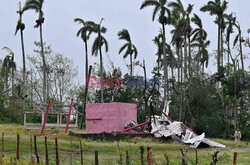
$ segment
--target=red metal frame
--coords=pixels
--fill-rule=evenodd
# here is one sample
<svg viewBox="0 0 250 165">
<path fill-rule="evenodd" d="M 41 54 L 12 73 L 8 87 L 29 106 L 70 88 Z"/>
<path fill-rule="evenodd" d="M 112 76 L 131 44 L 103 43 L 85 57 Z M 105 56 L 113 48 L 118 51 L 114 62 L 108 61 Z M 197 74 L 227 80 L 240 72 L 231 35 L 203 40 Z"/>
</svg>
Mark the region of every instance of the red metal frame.
<svg viewBox="0 0 250 165">
<path fill-rule="evenodd" d="M 67 123 L 65 133 L 69 132 L 68 131 L 68 128 L 70 120 L 71 113 L 73 105 L 74 99 L 72 98 L 70 106 L 70 110 L 69 111 Z"/>
<path fill-rule="evenodd" d="M 155 106 L 155 108 L 164 114 L 170 121 L 170 122 L 174 122 L 173 121 L 167 114 L 162 111 L 159 107 Z"/>
<path fill-rule="evenodd" d="M 45 127 L 47 118 L 48 116 L 49 110 L 51 105 L 51 101 L 49 101 L 49 102 L 46 113 L 43 123 L 43 128 L 42 126 L 41 134 L 45 133 L 44 132 Z"/>
<path fill-rule="evenodd" d="M 151 122 L 149 121 L 142 123 L 132 127 L 126 129 L 121 132 L 124 133 L 135 128 L 145 125 Z"/>
<path fill-rule="evenodd" d="M 93 120 L 102 120 L 102 118 L 89 118 L 85 119 L 90 121 Z"/>
</svg>

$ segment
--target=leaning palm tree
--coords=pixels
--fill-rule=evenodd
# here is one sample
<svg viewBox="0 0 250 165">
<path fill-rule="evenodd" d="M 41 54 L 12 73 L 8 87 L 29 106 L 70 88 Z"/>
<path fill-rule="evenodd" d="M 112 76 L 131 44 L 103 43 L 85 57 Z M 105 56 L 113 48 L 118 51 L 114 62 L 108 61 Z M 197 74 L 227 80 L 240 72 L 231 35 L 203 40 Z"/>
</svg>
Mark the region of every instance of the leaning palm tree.
<svg viewBox="0 0 250 165">
<path fill-rule="evenodd" d="M 222 3 L 221 0 L 213 0 L 215 1 L 210 1 L 204 6 L 200 9 L 201 11 L 205 12 L 209 12 L 211 16 L 212 15 L 216 15 L 216 22 L 218 26 L 218 40 L 217 57 L 217 71 L 219 72 L 221 64 L 221 58 L 223 58 L 223 34 L 224 26 L 223 28 L 224 16 L 225 11 L 227 8 L 228 1 L 227 3 L 225 0 Z"/>
<path fill-rule="evenodd" d="M 244 41 L 243 36 L 242 38 L 242 33 L 241 28 L 239 22 L 238 22 L 234 24 L 238 31 L 238 33 L 235 38 L 234 41 L 233 46 L 235 46 L 238 41 L 239 45 L 239 51 L 241 60 L 241 64 L 243 71 L 244 69 L 244 62 L 243 55 L 242 44 Z"/>
<path fill-rule="evenodd" d="M 166 5 L 167 5 L 167 0 L 144 0 L 140 8 L 140 9 L 144 9 L 146 7 L 153 6 L 154 8 L 152 16 L 152 21 L 154 21 L 157 14 L 159 14 L 158 22 L 162 25 L 163 35 L 163 43 L 167 42 L 166 41 L 165 32 L 165 26 L 166 24 L 170 24 L 171 20 L 171 13 L 169 9 L 168 9 Z M 168 73 L 167 68 L 167 64 L 166 60 L 167 60 L 166 54 L 166 50 L 165 47 L 161 47 L 163 48 L 163 52 L 164 68 L 164 101 L 167 97 L 167 87 L 168 89 L 167 76 Z M 167 13 L 167 17 L 166 15 Z"/>
<path fill-rule="evenodd" d="M 19 10 L 17 12 L 19 15 L 19 19 L 17 23 L 15 34 L 15 36 L 20 29 L 21 43 L 22 49 L 23 65 L 23 79 L 24 93 L 25 95 L 26 77 L 26 68 L 25 51 L 24 46 L 23 31 L 25 29 L 25 25 L 22 21 L 22 17 L 23 13 L 21 5 L 21 2 L 19 2 Z"/>
<path fill-rule="evenodd" d="M 123 40 L 127 42 L 120 48 L 119 53 L 119 54 L 125 50 L 126 49 L 127 49 L 124 55 L 123 54 L 123 58 L 126 58 L 129 54 L 130 58 L 130 76 L 133 76 L 133 64 L 132 57 L 134 54 L 134 59 L 136 59 L 138 54 L 137 48 L 136 48 L 134 44 L 132 44 L 131 38 L 129 33 L 127 29 L 124 29 L 120 31 L 119 30 L 118 35 L 120 40 Z"/>
<path fill-rule="evenodd" d="M 29 10 L 35 10 L 39 15 L 37 20 L 36 21 L 36 26 L 35 24 L 34 28 L 40 28 L 40 38 L 41 48 L 41 52 L 43 67 L 43 102 L 46 103 L 47 99 L 47 81 L 46 64 L 44 52 L 44 46 L 42 34 L 42 24 L 44 23 L 44 19 L 43 15 L 44 15 L 42 8 L 43 8 L 44 0 L 27 0 L 25 3 L 24 8 L 23 6 L 22 12 Z"/>
<path fill-rule="evenodd" d="M 96 37 L 92 46 L 92 55 L 97 56 L 99 51 L 100 61 L 100 71 L 102 79 L 103 77 L 103 60 L 102 51 L 102 47 L 105 46 L 105 51 L 108 52 L 109 46 L 108 48 L 108 43 L 106 39 L 106 38 L 102 35 L 106 33 L 107 29 L 101 25 L 103 20 L 105 19 L 102 18 L 99 24 L 95 24 L 93 28 L 93 32 L 97 33 L 97 37 Z M 103 90 L 101 86 L 101 102 L 103 102 Z"/>
<path fill-rule="evenodd" d="M 83 40 L 85 47 L 85 70 L 86 82 L 87 84 L 88 72 L 88 48 L 87 41 L 89 40 L 90 36 L 93 31 L 94 22 L 88 21 L 84 21 L 84 20 L 80 18 L 76 18 L 75 17 L 74 22 L 81 24 L 83 26 L 78 30 L 77 35 L 77 37 L 81 37 L 82 41 Z"/>
</svg>

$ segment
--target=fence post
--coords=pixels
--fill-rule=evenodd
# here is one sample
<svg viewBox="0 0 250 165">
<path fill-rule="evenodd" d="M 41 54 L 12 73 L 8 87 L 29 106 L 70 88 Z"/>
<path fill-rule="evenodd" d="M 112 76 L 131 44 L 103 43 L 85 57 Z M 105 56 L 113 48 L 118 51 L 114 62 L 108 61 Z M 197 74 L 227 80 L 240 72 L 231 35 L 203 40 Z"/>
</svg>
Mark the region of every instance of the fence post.
<svg viewBox="0 0 250 165">
<path fill-rule="evenodd" d="M 95 165 L 99 165 L 98 156 L 98 151 L 95 151 Z"/>
<path fill-rule="evenodd" d="M 195 153 L 196 157 L 195 161 L 195 165 L 199 164 L 198 163 L 198 150 L 196 148 Z"/>
<path fill-rule="evenodd" d="M 153 165 L 152 154 L 152 147 L 147 147 L 148 155 L 147 159 L 148 157 L 148 165 Z"/>
<path fill-rule="evenodd" d="M 213 162 L 210 164 L 216 165 L 216 164 L 218 161 L 217 156 L 219 152 L 220 151 L 215 151 L 217 152 L 214 152 L 213 156 L 212 154 Z"/>
<path fill-rule="evenodd" d="M 186 154 L 188 150 L 186 149 L 179 149 L 181 150 L 182 158 L 181 157 L 182 161 L 182 165 L 187 165 L 187 159 Z"/>
<path fill-rule="evenodd" d="M 16 157 L 18 161 L 20 157 L 20 136 L 21 135 L 17 134 L 17 154 Z"/>
<path fill-rule="evenodd" d="M 72 165 L 72 139 L 70 139 L 70 165 Z"/>
<path fill-rule="evenodd" d="M 123 164 L 122 157 L 122 153 L 120 153 L 120 164 L 122 165 Z"/>
<path fill-rule="evenodd" d="M 167 154 L 165 154 L 165 158 L 167 162 L 167 165 L 169 165 L 169 159 Z"/>
<path fill-rule="evenodd" d="M 129 165 L 129 155 L 127 149 L 126 152 L 126 165 Z"/>
<path fill-rule="evenodd" d="M 233 165 L 237 165 L 237 152 L 234 152 L 234 154 Z"/>
<path fill-rule="evenodd" d="M 33 154 L 32 141 L 32 135 L 30 135 L 30 148 L 31 156 L 32 164 L 34 160 L 33 159 Z"/>
<path fill-rule="evenodd" d="M 55 137 L 55 141 L 56 149 L 56 165 L 59 165 L 59 159 L 58 146 L 58 142 L 57 137 Z"/>
<path fill-rule="evenodd" d="M 140 147 L 141 161 L 141 165 L 144 165 L 144 147 L 142 146 Z"/>
<path fill-rule="evenodd" d="M 36 136 L 34 136 L 34 141 L 35 153 L 38 165 L 40 163 L 39 158 L 39 157 L 37 149 L 37 145 Z"/>
<path fill-rule="evenodd" d="M 2 157 L 4 157 L 4 133 L 2 133 Z"/>
<path fill-rule="evenodd" d="M 45 135 L 45 153 L 46 161 L 46 165 L 49 165 L 49 161 L 48 152 L 47 141 L 47 137 Z"/>
<path fill-rule="evenodd" d="M 80 155 L 81 161 L 81 165 L 83 165 L 83 153 L 81 140 L 79 137 L 80 143 Z"/>
</svg>

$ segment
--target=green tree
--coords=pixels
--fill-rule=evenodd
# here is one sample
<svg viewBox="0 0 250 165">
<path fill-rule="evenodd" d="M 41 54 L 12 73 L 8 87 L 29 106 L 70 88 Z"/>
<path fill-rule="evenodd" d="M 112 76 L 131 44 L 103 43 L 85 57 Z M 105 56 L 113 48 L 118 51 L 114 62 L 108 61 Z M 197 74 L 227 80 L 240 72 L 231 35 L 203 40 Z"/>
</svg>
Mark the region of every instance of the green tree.
<svg viewBox="0 0 250 165">
<path fill-rule="evenodd" d="M 108 43 L 106 39 L 106 38 L 102 35 L 106 33 L 107 29 L 103 26 L 101 25 L 103 20 L 105 19 L 102 18 L 99 24 L 95 24 L 93 30 L 93 32 L 97 33 L 97 37 L 96 37 L 92 46 L 92 55 L 97 56 L 99 51 L 100 61 L 100 71 L 102 79 L 103 77 L 103 60 L 102 51 L 102 47 L 105 46 L 105 51 L 108 52 L 109 46 L 108 48 Z M 103 102 L 103 89 L 101 89 L 101 102 Z"/>
<path fill-rule="evenodd" d="M 170 24 L 171 13 L 169 9 L 167 7 L 167 0 L 144 0 L 140 8 L 140 9 L 144 9 L 146 7 L 153 6 L 154 8 L 152 16 L 152 21 L 154 21 L 157 14 L 159 14 L 158 22 L 162 25 L 163 35 L 163 43 L 166 43 L 166 39 L 165 26 L 166 24 Z M 166 50 L 164 46 L 163 49 L 163 55 L 164 73 L 164 99 L 165 101 L 168 96 L 167 95 L 168 82 L 167 81 L 168 74 L 167 67 L 167 63 Z M 167 13 L 167 17 L 166 15 Z"/>
<path fill-rule="evenodd" d="M 24 8 L 23 6 L 22 12 L 29 10 L 35 10 L 39 15 L 37 20 L 36 21 L 36 26 L 35 24 L 34 28 L 40 28 L 40 38 L 41 48 L 41 52 L 43 67 L 42 66 L 43 70 L 43 102 L 46 103 L 47 99 L 47 76 L 46 65 L 46 61 L 44 51 L 44 47 L 42 31 L 42 24 L 44 23 L 44 19 L 43 15 L 44 15 L 42 8 L 43 8 L 44 0 L 27 0 L 25 3 Z"/>
<path fill-rule="evenodd" d="M 25 24 L 22 21 L 22 17 L 23 13 L 21 5 L 21 2 L 19 2 L 19 10 L 16 12 L 19 14 L 19 18 L 17 24 L 15 34 L 15 36 L 20 29 L 21 43 L 22 50 L 23 66 L 23 72 L 22 70 L 23 76 L 23 80 L 24 92 L 26 87 L 25 85 L 26 83 L 25 84 L 26 80 L 26 67 L 25 52 L 24 45 L 23 32 L 25 28 Z M 25 95 L 25 92 L 24 93 Z"/>
<path fill-rule="evenodd" d="M 130 76 L 133 76 L 133 64 L 132 57 L 134 54 L 134 58 L 135 60 L 138 54 L 137 48 L 135 46 L 132 42 L 131 39 L 130 35 L 127 29 L 124 29 L 118 32 L 119 40 L 124 40 L 126 43 L 120 48 L 119 53 L 119 54 L 125 50 L 126 49 L 127 49 L 124 55 L 123 54 L 123 58 L 126 58 L 129 54 L 130 58 Z"/>
<path fill-rule="evenodd" d="M 223 59 L 223 31 L 225 27 L 224 26 L 224 20 L 225 16 L 224 14 L 227 7 L 228 2 L 225 1 L 221 2 L 221 0 L 213 0 L 215 1 L 210 1 L 200 9 L 201 11 L 205 12 L 209 12 L 211 16 L 212 15 L 216 15 L 216 19 L 215 22 L 218 26 L 218 37 L 217 60 L 217 71 L 219 72 L 221 64 L 222 65 L 224 64 L 220 62 L 222 62 L 221 59 Z"/>
</svg>

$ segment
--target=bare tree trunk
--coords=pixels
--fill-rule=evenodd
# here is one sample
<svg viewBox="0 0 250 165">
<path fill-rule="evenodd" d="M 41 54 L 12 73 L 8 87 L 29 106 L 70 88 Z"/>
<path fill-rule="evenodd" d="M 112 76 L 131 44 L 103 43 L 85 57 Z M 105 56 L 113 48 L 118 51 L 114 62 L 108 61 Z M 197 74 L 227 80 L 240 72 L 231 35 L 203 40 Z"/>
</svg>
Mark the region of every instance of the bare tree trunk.
<svg viewBox="0 0 250 165">
<path fill-rule="evenodd" d="M 222 67 L 223 65 L 223 64 L 224 58 L 223 60 L 224 56 L 224 48 L 223 43 L 224 45 L 224 39 L 223 35 L 224 31 L 222 27 L 221 30 L 221 61 L 220 62 Z"/>
<path fill-rule="evenodd" d="M 21 32 L 21 40 L 22 50 L 23 64 L 23 85 L 24 97 L 26 94 L 26 67 L 25 52 L 24 45 L 23 34 L 23 30 L 19 31 Z"/>
<path fill-rule="evenodd" d="M 130 75 L 132 78 L 133 74 L 133 65 L 132 58 L 132 54 L 130 54 Z"/>
<path fill-rule="evenodd" d="M 166 40 L 165 35 L 165 26 L 166 25 L 162 24 L 163 34 L 163 58 L 164 62 L 163 60 L 164 68 L 164 102 L 167 98 L 167 63 L 166 59 L 167 61 L 166 55 L 165 44 Z"/>
<path fill-rule="evenodd" d="M 240 39 L 240 52 L 241 62 L 242 68 L 244 71 L 244 65 L 243 52 L 242 47 L 241 34 L 241 30 L 240 33 L 240 37 L 239 35 Z"/>
<path fill-rule="evenodd" d="M 187 41 L 186 36 L 185 34 L 184 41 L 185 39 L 184 44 L 184 82 L 188 81 L 187 80 L 187 43 L 186 39 Z"/>
<path fill-rule="evenodd" d="M 40 40 L 41 48 L 41 52 L 43 67 L 43 101 L 46 105 L 47 99 L 47 93 L 46 95 L 47 91 L 46 93 L 47 85 L 47 79 L 46 68 L 46 64 L 44 50 L 43 42 L 42 33 L 42 24 L 40 24 Z"/>
<path fill-rule="evenodd" d="M 100 56 L 100 66 L 101 78 L 105 78 L 103 76 L 103 64 L 102 53 L 101 48 L 99 48 Z M 103 97 L 103 90 L 102 86 L 100 87 L 101 91 L 101 103 L 103 103 L 104 102 Z"/>
<path fill-rule="evenodd" d="M 218 42 L 217 55 L 217 72 L 219 72 L 220 66 L 220 46 L 221 37 L 220 33 L 221 35 L 220 30 L 220 25 L 218 25 Z"/>
<path fill-rule="evenodd" d="M 88 52 L 87 41 L 84 41 L 85 45 L 85 66 L 86 64 L 85 69 L 85 78 L 86 80 L 85 81 L 87 85 L 88 73 Z"/>
</svg>

